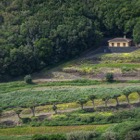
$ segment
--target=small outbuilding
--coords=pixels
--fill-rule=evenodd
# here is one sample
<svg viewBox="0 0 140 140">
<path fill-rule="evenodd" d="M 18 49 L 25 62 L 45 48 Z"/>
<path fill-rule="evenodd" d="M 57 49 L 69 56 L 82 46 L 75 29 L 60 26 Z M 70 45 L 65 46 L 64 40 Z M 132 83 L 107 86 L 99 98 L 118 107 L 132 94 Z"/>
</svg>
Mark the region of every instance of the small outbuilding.
<svg viewBox="0 0 140 140">
<path fill-rule="evenodd" d="M 128 47 L 132 46 L 132 39 L 129 39 L 125 37 L 123 38 L 115 38 L 108 41 L 109 48 L 110 47 Z"/>
</svg>

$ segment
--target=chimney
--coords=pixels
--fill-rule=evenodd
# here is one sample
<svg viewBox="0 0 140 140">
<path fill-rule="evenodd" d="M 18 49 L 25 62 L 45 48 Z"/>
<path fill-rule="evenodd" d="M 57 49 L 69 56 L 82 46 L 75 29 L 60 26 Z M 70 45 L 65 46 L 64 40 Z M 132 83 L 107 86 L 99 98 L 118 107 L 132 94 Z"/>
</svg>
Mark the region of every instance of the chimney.
<svg viewBox="0 0 140 140">
<path fill-rule="evenodd" d="M 124 38 L 126 38 L 126 35 L 124 35 Z"/>
</svg>

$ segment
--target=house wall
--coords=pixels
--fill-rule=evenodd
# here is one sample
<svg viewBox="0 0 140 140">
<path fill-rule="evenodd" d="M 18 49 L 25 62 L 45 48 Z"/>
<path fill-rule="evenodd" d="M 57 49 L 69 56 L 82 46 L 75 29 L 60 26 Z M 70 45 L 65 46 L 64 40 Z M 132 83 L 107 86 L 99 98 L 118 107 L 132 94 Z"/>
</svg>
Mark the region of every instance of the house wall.
<svg viewBox="0 0 140 140">
<path fill-rule="evenodd" d="M 131 42 L 109 42 L 109 47 L 127 47 L 131 46 Z"/>
</svg>

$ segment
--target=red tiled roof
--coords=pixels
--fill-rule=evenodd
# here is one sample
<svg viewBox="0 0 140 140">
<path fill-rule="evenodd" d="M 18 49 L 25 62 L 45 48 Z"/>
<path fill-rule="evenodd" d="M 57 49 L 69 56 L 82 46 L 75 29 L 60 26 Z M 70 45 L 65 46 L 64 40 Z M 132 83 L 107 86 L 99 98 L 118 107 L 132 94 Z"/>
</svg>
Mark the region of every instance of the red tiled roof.
<svg viewBox="0 0 140 140">
<path fill-rule="evenodd" d="M 128 42 L 132 41 L 132 39 L 124 38 L 115 38 L 108 41 L 109 42 Z"/>
</svg>

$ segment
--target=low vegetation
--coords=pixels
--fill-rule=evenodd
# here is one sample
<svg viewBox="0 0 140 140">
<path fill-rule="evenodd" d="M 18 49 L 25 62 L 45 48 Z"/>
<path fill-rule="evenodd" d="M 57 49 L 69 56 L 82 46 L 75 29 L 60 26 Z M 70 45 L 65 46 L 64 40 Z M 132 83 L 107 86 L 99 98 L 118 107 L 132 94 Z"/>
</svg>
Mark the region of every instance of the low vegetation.
<svg viewBox="0 0 140 140">
<path fill-rule="evenodd" d="M 97 99 L 102 99 L 106 104 L 108 100 L 112 98 L 112 95 L 118 94 L 125 95 L 128 102 L 129 104 L 129 100 L 128 96 L 132 93 L 137 91 L 138 87 L 139 86 L 134 86 L 129 87 L 125 87 L 126 89 L 127 90 L 122 90 L 125 89 L 121 87 L 119 88 L 104 88 L 106 87 L 98 88 L 94 88 L 90 87 L 80 88 L 77 87 L 73 88 L 69 87 L 59 88 L 56 87 L 52 88 L 51 87 L 47 89 L 41 91 L 31 90 L 25 90 L 21 91 L 11 92 L 0 94 L 1 99 L 1 107 L 7 109 L 5 108 L 22 107 L 30 107 L 33 113 L 33 108 L 37 106 L 50 104 L 51 103 L 53 99 L 58 99 L 56 100 L 60 103 L 67 103 L 79 101 L 81 97 L 82 98 L 88 99 L 89 94 L 90 95 L 95 95 L 99 98 Z M 137 94 L 135 98 L 139 97 L 139 94 Z M 129 91 L 129 94 L 127 94 L 128 92 L 126 91 Z"/>
</svg>

